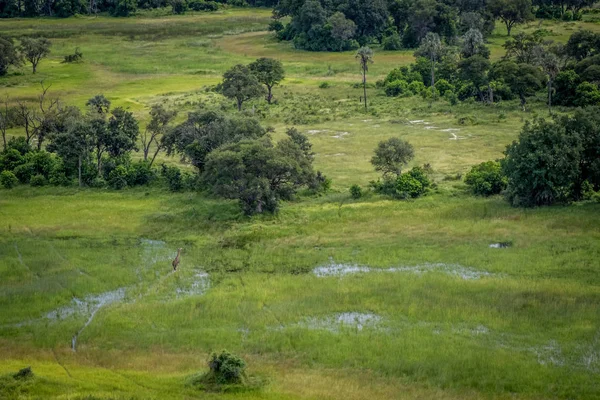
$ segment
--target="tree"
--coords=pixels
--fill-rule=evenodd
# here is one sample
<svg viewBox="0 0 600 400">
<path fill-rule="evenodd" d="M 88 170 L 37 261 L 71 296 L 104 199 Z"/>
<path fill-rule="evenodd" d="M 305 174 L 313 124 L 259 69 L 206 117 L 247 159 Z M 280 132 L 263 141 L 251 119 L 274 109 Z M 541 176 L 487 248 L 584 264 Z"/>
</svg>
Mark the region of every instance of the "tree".
<svg viewBox="0 0 600 400">
<path fill-rule="evenodd" d="M 557 119 L 550 121 L 540 119 L 531 123 L 527 121 L 520 134 L 518 140 L 507 146 L 505 153 L 506 157 L 503 161 L 503 170 L 508 179 L 507 192 L 507 197 L 512 206 L 529 206 L 550 205 L 556 202 L 562 202 L 570 200 L 573 196 L 571 190 L 574 183 L 580 175 L 579 166 L 581 156 L 582 142 L 578 135 L 572 135 L 567 131 L 564 121 Z"/>
<path fill-rule="evenodd" d="M 12 39 L 10 38 L 0 36 L 0 76 L 6 75 L 9 67 L 10 66 L 18 67 L 22 64 L 22 60 L 15 47 Z"/>
<path fill-rule="evenodd" d="M 198 111 L 189 113 L 186 121 L 168 132 L 161 141 L 164 145 L 168 155 L 178 153 L 190 160 L 193 165 L 201 172 L 204 170 L 206 158 L 213 150 L 227 143 L 234 143 L 246 139 L 256 139 L 264 136 L 267 132 L 256 119 L 248 117 L 232 117 L 215 111 Z"/>
<path fill-rule="evenodd" d="M 536 31 L 531 34 L 520 32 L 512 38 L 507 39 L 503 46 L 507 50 L 504 58 L 508 59 L 513 58 L 518 63 L 532 63 L 535 57 L 534 50 L 543 44 L 543 36 L 541 31 Z"/>
<path fill-rule="evenodd" d="M 535 61 L 537 65 L 541 66 L 547 77 L 547 86 L 548 92 L 547 96 L 548 100 L 548 106 L 551 111 L 552 104 L 552 99 L 553 83 L 556 78 L 560 72 L 560 67 L 559 58 L 553 53 L 541 46 L 537 46 L 534 50 Z"/>
<path fill-rule="evenodd" d="M 579 30 L 571 35 L 565 47 L 566 54 L 577 61 L 580 61 L 599 52 L 600 48 L 600 35 L 588 30 Z"/>
<path fill-rule="evenodd" d="M 436 62 L 440 61 L 442 57 L 444 49 L 440 39 L 439 35 L 435 33 L 429 32 L 424 38 L 421 42 L 419 49 L 415 53 L 415 57 L 426 57 L 430 61 L 431 67 L 431 87 L 435 87 L 435 70 Z"/>
<path fill-rule="evenodd" d="M 266 98 L 269 104 L 271 104 L 272 98 L 272 88 L 283 80 L 285 75 L 283 67 L 280 61 L 270 58 L 259 58 L 248 66 L 249 68 L 254 74 L 260 83 L 264 84 L 267 88 L 267 96 Z"/>
<path fill-rule="evenodd" d="M 97 95 L 87 101 L 86 104 L 92 114 L 96 117 L 102 117 L 107 115 L 110 109 L 111 103 L 104 95 Z"/>
<path fill-rule="evenodd" d="M 137 121 L 131 112 L 127 111 L 121 107 L 118 107 L 113 110 L 107 126 L 108 130 L 108 134 L 105 139 L 107 143 L 105 143 L 108 154 L 112 157 L 119 157 L 133 150 L 137 150 L 136 145 L 139 132 L 139 126 Z"/>
<path fill-rule="evenodd" d="M 496 161 L 489 161 L 473 166 L 472 169 L 465 175 L 465 183 L 470 187 L 474 194 L 484 196 L 488 196 L 501 193 L 501 191 L 505 189 L 507 184 L 507 180 L 502 171 L 502 167 L 500 163 Z"/>
<path fill-rule="evenodd" d="M 375 150 L 375 155 L 371 158 L 371 163 L 375 168 L 375 170 L 383 172 L 384 177 L 394 174 L 398 177 L 401 173 L 402 167 L 414 158 L 414 150 L 411 144 L 398 138 L 391 138 L 380 142 Z"/>
<path fill-rule="evenodd" d="M 463 40 L 461 53 L 462 57 L 467 58 L 478 54 L 486 58 L 489 58 L 489 51 L 485 45 L 482 33 L 477 29 L 472 28 L 468 31 L 467 31 L 463 37 Z"/>
<path fill-rule="evenodd" d="M 363 79 L 362 78 L 364 96 L 364 100 L 365 110 L 367 110 L 367 102 L 366 81 L 366 77 L 368 70 L 368 65 L 373 62 L 373 58 L 374 54 L 372 50 L 368 47 L 362 47 L 356 52 L 355 58 L 359 60 L 361 70 Z"/>
<path fill-rule="evenodd" d="M 489 74 L 490 80 L 498 80 L 503 82 L 510 87 L 511 91 L 519 96 L 523 110 L 525 112 L 526 97 L 533 95 L 538 90 L 543 87 L 544 79 L 541 71 L 536 66 L 529 64 L 518 64 L 509 60 L 504 60 L 494 64 L 490 70 Z"/>
<path fill-rule="evenodd" d="M 507 28 L 507 35 L 510 36 L 512 27 L 516 24 L 522 23 L 532 18 L 531 11 L 532 3 L 531 5 L 531 0 L 490 0 L 487 7 L 494 17 L 500 18 Z"/>
<path fill-rule="evenodd" d="M 275 146 L 268 137 L 259 139 L 242 141 L 225 145 L 211 152 L 207 158 L 203 179 L 215 194 L 228 198 L 239 200 L 241 207 L 245 214 L 249 215 L 266 212 L 277 212 L 279 200 L 291 199 L 295 192 L 302 186 L 307 186 L 314 175 L 311 162 L 299 146 L 291 139 L 284 140 Z"/>
<path fill-rule="evenodd" d="M 486 58 L 480 55 L 475 55 L 460 61 L 458 66 L 460 79 L 466 82 L 471 82 L 476 90 L 481 101 L 485 101 L 485 97 L 482 88 L 487 85 L 491 95 L 491 90 L 489 87 L 488 71 L 490 67 L 490 61 Z M 487 100 L 491 102 L 493 101 L 492 96 L 490 95 Z"/>
<path fill-rule="evenodd" d="M 35 74 L 39 63 L 43 58 L 47 57 L 50 53 L 51 42 L 45 38 L 33 38 L 23 37 L 21 40 L 20 50 L 23 55 L 27 61 L 29 61 L 32 65 L 33 74 Z"/>
<path fill-rule="evenodd" d="M 263 92 L 263 88 L 255 75 L 251 72 L 249 68 L 243 65 L 239 64 L 233 67 L 223 75 L 222 92 L 227 97 L 236 99 L 238 111 L 241 111 L 243 102 L 260 96 Z"/>
<path fill-rule="evenodd" d="M 154 146 L 155 150 L 153 155 L 149 163 L 150 168 L 159 152 L 164 149 L 165 145 L 163 138 L 169 128 L 169 125 L 176 116 L 178 111 L 168 111 L 161 104 L 152 106 L 150 113 L 151 119 L 146 128 L 141 138 L 143 147 L 144 161 L 148 161 L 151 146 Z"/>
<path fill-rule="evenodd" d="M 9 108 L 9 98 L 7 95 L 4 100 L 0 106 L 0 132 L 2 136 L 3 146 L 3 150 L 6 151 L 7 149 L 7 141 L 6 137 L 7 131 L 13 124 L 13 113 L 11 108 Z"/>
</svg>

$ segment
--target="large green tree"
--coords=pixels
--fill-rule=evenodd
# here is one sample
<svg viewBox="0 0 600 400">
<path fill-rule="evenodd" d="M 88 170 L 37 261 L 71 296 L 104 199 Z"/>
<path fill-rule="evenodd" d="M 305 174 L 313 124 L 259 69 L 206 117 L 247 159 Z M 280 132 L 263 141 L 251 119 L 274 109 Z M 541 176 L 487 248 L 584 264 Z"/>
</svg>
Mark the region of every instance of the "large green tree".
<svg viewBox="0 0 600 400">
<path fill-rule="evenodd" d="M 233 67 L 223 74 L 222 91 L 225 96 L 236 100 L 238 111 L 241 111 L 243 102 L 261 96 L 263 93 L 263 89 L 255 74 L 246 66 L 239 64 Z"/>
<path fill-rule="evenodd" d="M 178 113 L 174 110 L 167 110 L 162 104 L 152 106 L 150 113 L 150 122 L 148 123 L 144 132 L 141 136 L 144 160 L 145 161 L 149 161 L 149 166 L 151 167 L 157 156 L 165 147 L 165 143 L 163 139 L 169 130 L 171 123 Z M 153 146 L 154 152 L 150 159 L 150 151 Z"/>
<path fill-rule="evenodd" d="M 373 58 L 374 54 L 372 50 L 368 47 L 361 47 L 354 56 L 358 61 L 361 69 L 364 98 L 365 111 L 368 107 L 367 102 L 367 93 L 366 89 L 367 75 L 369 64 L 373 63 Z"/>
<path fill-rule="evenodd" d="M 528 64 L 518 64 L 509 60 L 503 60 L 492 65 L 489 74 L 490 80 L 496 80 L 504 82 L 511 90 L 511 91 L 519 96 L 523 110 L 524 112 L 528 96 L 532 96 L 537 91 L 543 87 L 544 83 L 544 77 L 542 71 L 534 65 Z"/>
<path fill-rule="evenodd" d="M 372 157 L 371 162 L 376 171 L 381 171 L 386 178 L 392 174 L 398 176 L 401 174 L 403 166 L 405 166 L 414 156 L 414 150 L 411 144 L 396 137 L 380 142 L 375 150 L 375 155 Z"/>
<path fill-rule="evenodd" d="M 267 90 L 267 94 L 266 99 L 270 105 L 273 97 L 272 92 L 272 88 L 283 80 L 285 76 L 285 73 L 281 62 L 272 58 L 259 58 L 248 66 L 250 70 L 254 73 L 259 82 L 266 86 Z"/>
<path fill-rule="evenodd" d="M 22 59 L 18 53 L 13 41 L 11 38 L 5 37 L 0 36 L 0 76 L 6 75 L 9 67 L 12 66 L 19 67 L 22 63 Z"/>
<path fill-rule="evenodd" d="M 423 39 L 418 49 L 415 53 L 415 57 L 424 57 L 428 59 L 430 63 L 431 71 L 431 87 L 435 87 L 435 73 L 436 63 L 440 61 L 443 57 L 444 47 L 442 43 L 438 34 L 431 32 L 429 32 Z"/>
</svg>

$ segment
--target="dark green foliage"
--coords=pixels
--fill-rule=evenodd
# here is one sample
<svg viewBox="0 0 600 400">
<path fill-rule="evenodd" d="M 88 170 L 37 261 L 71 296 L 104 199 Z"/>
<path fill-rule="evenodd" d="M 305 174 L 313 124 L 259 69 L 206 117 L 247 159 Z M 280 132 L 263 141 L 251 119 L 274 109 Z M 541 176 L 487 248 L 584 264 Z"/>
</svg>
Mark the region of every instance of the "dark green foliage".
<svg viewBox="0 0 600 400">
<path fill-rule="evenodd" d="M 138 123 L 131 112 L 127 111 L 120 107 L 118 107 L 112 111 L 112 115 L 108 122 L 108 134 L 105 138 L 105 142 L 107 151 L 112 157 L 118 157 L 133 150 L 137 150 L 136 146 L 137 138 L 139 134 L 139 128 Z"/>
<path fill-rule="evenodd" d="M 7 146 L 7 150 L 12 150 L 10 149 L 16 150 L 19 154 L 24 156 L 26 154 L 31 151 L 32 151 L 32 147 L 29 145 L 24 137 L 13 137 L 8 141 Z"/>
<path fill-rule="evenodd" d="M 137 0 L 117 0 L 114 2 L 114 6 L 111 12 L 112 16 L 123 17 L 127 17 L 136 12 L 137 10 Z"/>
<path fill-rule="evenodd" d="M 162 164 L 161 167 L 161 175 L 166 181 L 170 191 L 174 192 L 181 191 L 184 187 L 183 179 L 182 174 L 179 168 Z"/>
<path fill-rule="evenodd" d="M 446 92 L 451 91 L 452 93 L 455 89 L 454 85 L 450 84 L 447 80 L 443 79 L 439 79 L 435 84 L 435 88 L 439 91 L 440 95 L 444 96 Z"/>
<path fill-rule="evenodd" d="M 254 139 L 264 136 L 267 132 L 256 119 L 242 116 L 232 116 L 212 111 L 189 112 L 187 121 L 179 125 L 165 136 L 164 142 L 168 154 L 179 153 L 186 157 L 196 167 L 202 172 L 206 158 L 209 153 L 223 144 L 235 142 L 245 139 Z"/>
<path fill-rule="evenodd" d="M 308 187 L 312 184 L 319 183 L 312 168 L 312 154 L 309 147 L 302 148 L 302 142 L 307 143 L 294 137 L 301 134 L 296 133 L 274 145 L 268 137 L 256 140 L 247 140 L 222 146 L 208 155 L 203 175 L 203 179 L 215 194 L 227 198 L 239 200 L 242 210 L 248 215 L 266 212 L 275 213 L 278 208 L 279 200 L 290 200 L 299 188 Z"/>
<path fill-rule="evenodd" d="M 421 167 L 415 167 L 409 171 L 394 178 L 389 177 L 384 177 L 382 181 L 371 182 L 371 185 L 375 191 L 375 192 L 391 196 L 395 198 L 402 199 L 416 198 L 426 194 L 432 184 L 425 169 Z"/>
<path fill-rule="evenodd" d="M 512 92 L 519 96 L 522 105 L 525 109 L 526 98 L 533 95 L 538 90 L 544 87 L 545 77 L 540 69 L 530 64 L 518 64 L 512 61 L 504 60 L 494 64 L 489 72 L 489 79 L 494 80 L 502 81 L 510 88 Z"/>
<path fill-rule="evenodd" d="M 123 165 L 119 165 L 110 171 L 108 179 L 108 183 L 111 188 L 119 190 L 127 187 L 128 169 Z"/>
<path fill-rule="evenodd" d="M 127 182 L 128 186 L 136 186 L 147 185 L 151 183 L 156 177 L 156 173 L 153 171 L 148 162 L 138 161 L 131 164 L 128 169 L 127 174 Z"/>
<path fill-rule="evenodd" d="M 48 184 L 48 179 L 42 175 L 40 174 L 36 174 L 38 175 L 33 175 L 30 180 L 30 185 L 33 187 L 39 187 L 44 186 Z"/>
<path fill-rule="evenodd" d="M 183 14 L 187 11 L 188 7 L 188 4 L 186 0 L 171 0 L 172 12 L 175 14 Z"/>
<path fill-rule="evenodd" d="M 600 104 L 600 91 L 598 88 L 598 86 L 589 82 L 583 82 L 577 86 L 575 93 L 575 98 L 574 105 L 577 106 L 584 107 L 590 105 L 596 105 Z"/>
<path fill-rule="evenodd" d="M 495 17 L 500 19 L 505 25 L 507 29 L 508 36 L 510 36 L 512 28 L 515 24 L 519 24 L 531 19 L 532 18 L 531 11 L 532 3 L 531 5 L 531 0 L 491 0 L 488 4 L 488 9 Z"/>
<path fill-rule="evenodd" d="M 192 0 L 188 3 L 189 8 L 195 11 L 216 11 L 220 8 L 218 3 L 214 1 Z"/>
<path fill-rule="evenodd" d="M 283 30 L 284 28 L 284 26 L 282 22 L 278 19 L 275 19 L 269 23 L 268 29 L 269 31 L 278 32 Z"/>
<path fill-rule="evenodd" d="M 64 56 L 63 64 L 64 63 L 73 63 L 80 62 L 83 58 L 83 52 L 82 54 L 78 47 L 75 50 L 74 54 L 72 54 Z"/>
<path fill-rule="evenodd" d="M 482 196 L 488 196 L 498 194 L 507 187 L 507 178 L 503 175 L 501 164 L 495 161 L 488 161 L 475 166 L 465 175 L 465 183 L 470 187 L 474 194 Z"/>
<path fill-rule="evenodd" d="M 0 36 L 0 76 L 6 75 L 9 67 L 12 66 L 19 67 L 22 63 L 22 59 L 18 53 L 13 41 L 11 38 Z"/>
<path fill-rule="evenodd" d="M 402 42 L 399 34 L 398 33 L 394 33 L 384 38 L 382 43 L 383 45 L 383 49 L 386 50 L 390 51 L 397 50 L 401 50 L 402 48 Z"/>
<path fill-rule="evenodd" d="M 375 168 L 376 171 L 381 171 L 386 176 L 394 174 L 400 176 L 402 167 L 408 163 L 414 156 L 413 146 L 409 143 L 398 138 L 391 138 L 387 140 L 380 142 L 375 150 L 375 155 L 371 158 L 371 163 Z"/>
<path fill-rule="evenodd" d="M 599 53 L 600 49 L 600 34 L 598 34 L 588 30 L 579 30 L 571 35 L 565 47 L 565 53 L 576 60 L 580 61 L 586 58 Z"/>
<path fill-rule="evenodd" d="M 349 190 L 352 198 L 355 199 L 359 199 L 361 198 L 363 194 L 362 192 L 362 188 L 358 185 L 355 184 L 351 186 Z"/>
<path fill-rule="evenodd" d="M 576 92 L 580 79 L 576 72 L 572 70 L 567 70 L 565 71 L 561 71 L 554 80 L 554 85 L 555 93 L 553 99 L 554 103 L 566 106 L 573 106 L 577 98 L 577 93 Z"/>
<path fill-rule="evenodd" d="M 6 170 L 11 171 L 18 167 L 26 162 L 24 156 L 17 150 L 13 148 L 9 148 L 4 152 L 0 154 L 0 171 Z"/>
<path fill-rule="evenodd" d="M 407 82 L 403 80 L 397 80 L 387 83 L 385 86 L 385 92 L 387 96 L 391 96 L 395 97 L 405 95 L 412 95 L 413 93 L 409 90 L 409 86 Z"/>
<path fill-rule="evenodd" d="M 80 0 L 57 0 L 54 5 L 55 11 L 55 16 L 62 18 L 66 18 L 78 14 L 82 13 L 86 11 L 86 5 Z"/>
<path fill-rule="evenodd" d="M 573 117 L 565 116 L 555 116 L 553 121 L 539 120 L 525 125 L 517 141 L 507 147 L 503 168 L 504 172 L 508 178 L 507 196 L 512 205 L 523 206 L 547 205 L 581 199 L 584 191 L 584 182 L 588 181 L 596 191 L 600 186 L 600 111 L 596 106 L 577 111 Z"/>
<path fill-rule="evenodd" d="M 0 174 L 0 183 L 4 188 L 9 189 L 13 188 L 15 186 L 20 182 L 13 172 L 9 171 L 2 171 Z"/>
<path fill-rule="evenodd" d="M 25 380 L 30 379 L 34 377 L 31 367 L 25 367 L 13 375 L 14 380 Z"/>
<path fill-rule="evenodd" d="M 246 364 L 244 360 L 237 356 L 230 353 L 224 350 L 220 354 L 214 353 L 212 354 L 208 364 L 211 373 L 216 383 L 221 384 L 229 384 L 242 383 L 246 376 L 245 374 Z"/>
</svg>

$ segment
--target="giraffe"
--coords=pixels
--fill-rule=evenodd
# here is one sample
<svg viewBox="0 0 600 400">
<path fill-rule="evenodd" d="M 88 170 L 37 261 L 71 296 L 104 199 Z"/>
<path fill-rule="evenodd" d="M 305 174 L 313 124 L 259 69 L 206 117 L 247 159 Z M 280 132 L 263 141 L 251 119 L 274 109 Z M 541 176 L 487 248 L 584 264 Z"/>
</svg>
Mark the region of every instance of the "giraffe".
<svg viewBox="0 0 600 400">
<path fill-rule="evenodd" d="M 176 271 L 178 266 L 180 262 L 180 256 L 182 249 L 183 248 L 178 248 L 177 254 L 176 258 L 172 261 L 173 270 Z"/>
</svg>

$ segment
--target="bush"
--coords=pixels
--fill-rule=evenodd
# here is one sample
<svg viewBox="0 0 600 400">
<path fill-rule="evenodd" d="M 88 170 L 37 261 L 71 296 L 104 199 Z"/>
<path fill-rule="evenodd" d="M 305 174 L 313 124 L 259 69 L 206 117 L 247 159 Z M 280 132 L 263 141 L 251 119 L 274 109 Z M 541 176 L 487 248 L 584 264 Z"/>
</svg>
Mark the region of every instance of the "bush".
<svg viewBox="0 0 600 400">
<path fill-rule="evenodd" d="M 111 188 L 118 190 L 120 190 L 127 187 L 127 183 L 128 171 L 126 167 L 122 165 L 118 165 L 117 167 L 112 170 L 109 174 L 108 183 Z"/>
<path fill-rule="evenodd" d="M 507 178 L 503 173 L 500 163 L 495 161 L 488 161 L 472 167 L 472 169 L 465 175 L 465 182 L 470 188 L 474 194 L 482 196 L 488 196 L 501 193 L 507 187 Z"/>
<path fill-rule="evenodd" d="M 35 173 L 35 169 L 33 164 L 31 163 L 28 163 L 20 165 L 13 170 L 14 174 L 22 184 L 28 184 L 31 178 Z"/>
<path fill-rule="evenodd" d="M 355 199 L 360 199 L 362 196 L 363 195 L 361 187 L 358 185 L 355 184 L 351 186 L 349 190 L 352 198 Z"/>
<path fill-rule="evenodd" d="M 39 187 L 47 185 L 48 181 L 47 180 L 44 176 L 40 174 L 35 174 L 37 175 L 32 176 L 30 180 L 30 185 L 33 187 Z"/>
<path fill-rule="evenodd" d="M 393 33 L 393 34 L 383 39 L 383 49 L 386 50 L 391 51 L 398 50 L 402 49 L 402 42 L 400 37 L 397 33 Z"/>
<path fill-rule="evenodd" d="M 399 199 L 416 198 L 422 196 L 428 191 L 432 184 L 427 175 L 425 168 L 421 167 L 414 167 L 413 169 L 401 175 L 394 179 L 386 178 L 382 181 L 372 182 L 371 185 L 376 192 L 392 196 Z"/>
<path fill-rule="evenodd" d="M 576 106 L 584 107 L 590 105 L 595 105 L 600 104 L 600 91 L 597 86 L 589 82 L 583 82 L 577 86 L 576 93 L 576 98 L 574 102 Z"/>
<path fill-rule="evenodd" d="M 25 163 L 25 159 L 18 150 L 9 148 L 6 152 L 0 153 L 0 171 L 6 170 L 13 171 L 16 167 Z"/>
<path fill-rule="evenodd" d="M 408 88 L 414 95 L 418 95 L 427 89 L 426 88 L 422 81 L 414 81 L 410 83 Z"/>
<path fill-rule="evenodd" d="M 130 186 L 146 185 L 150 183 L 155 179 L 156 175 L 154 171 L 150 167 L 149 162 L 140 161 L 132 164 L 129 168 L 127 174 L 127 184 Z"/>
<path fill-rule="evenodd" d="M 188 7 L 186 0 L 171 0 L 172 12 L 175 14 L 179 14 L 177 15 L 183 14 L 187 11 Z"/>
<path fill-rule="evenodd" d="M 112 11 L 113 16 L 123 17 L 127 17 L 136 12 L 137 8 L 137 0 L 117 0 Z"/>
<path fill-rule="evenodd" d="M 283 30 L 284 28 L 284 26 L 282 22 L 278 19 L 275 19 L 269 23 L 268 28 L 269 31 L 278 32 Z"/>
<path fill-rule="evenodd" d="M 326 89 L 330 87 L 330 84 L 327 82 L 323 82 L 319 84 L 319 88 L 322 89 Z"/>
<path fill-rule="evenodd" d="M 236 384 L 243 383 L 246 377 L 245 372 L 246 364 L 244 360 L 237 356 L 230 353 L 224 350 L 219 354 L 213 353 L 208 363 L 210 370 L 207 375 L 213 381 L 218 384 Z"/>
<path fill-rule="evenodd" d="M 166 181 L 170 191 L 175 192 L 183 190 L 183 181 L 181 172 L 179 168 L 165 165 L 166 164 L 162 164 L 161 169 L 161 175 Z"/>
<path fill-rule="evenodd" d="M 457 104 L 458 104 L 458 97 L 455 93 L 455 92 L 451 90 L 447 90 L 444 94 L 444 98 L 453 106 Z"/>
<path fill-rule="evenodd" d="M 409 89 L 409 84 L 405 81 L 401 80 L 397 80 L 386 84 L 385 89 L 386 96 L 390 96 L 394 97 L 409 94 L 409 95 L 413 93 Z"/>
<path fill-rule="evenodd" d="M 13 188 L 14 187 L 19 183 L 19 181 L 12 171 L 4 171 L 0 173 L 0 183 L 4 188 L 9 189 Z"/>
<path fill-rule="evenodd" d="M 211 1 L 193 0 L 188 3 L 188 7 L 191 9 L 195 11 L 217 11 L 219 7 L 218 3 Z"/>
<path fill-rule="evenodd" d="M 63 59 L 62 63 L 75 63 L 81 61 L 83 57 L 83 55 L 80 51 L 79 48 L 76 48 L 74 54 L 72 54 L 64 56 L 64 61 Z"/>
<path fill-rule="evenodd" d="M 447 80 L 443 79 L 441 79 L 436 82 L 435 83 L 435 87 L 439 92 L 442 96 L 448 91 L 454 91 L 455 89 L 454 85 L 450 84 Z"/>
<path fill-rule="evenodd" d="M 101 189 L 106 187 L 107 183 L 102 177 L 94 177 L 90 182 L 90 187 L 97 188 Z"/>
</svg>

